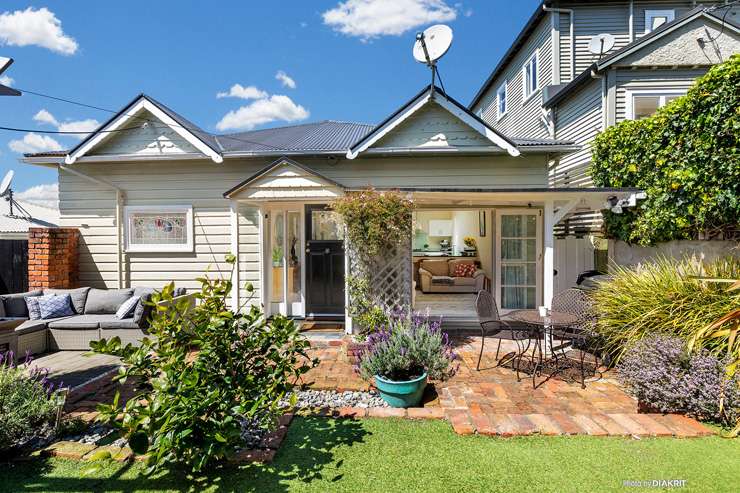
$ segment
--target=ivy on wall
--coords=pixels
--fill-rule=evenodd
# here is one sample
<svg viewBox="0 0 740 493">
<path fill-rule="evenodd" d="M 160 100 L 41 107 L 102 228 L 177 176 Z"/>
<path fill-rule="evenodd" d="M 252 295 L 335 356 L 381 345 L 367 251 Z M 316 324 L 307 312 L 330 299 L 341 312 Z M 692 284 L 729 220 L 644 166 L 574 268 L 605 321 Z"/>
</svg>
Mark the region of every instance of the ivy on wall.
<svg viewBox="0 0 740 493">
<path fill-rule="evenodd" d="M 737 233 L 740 222 L 740 151 L 738 147 L 740 136 L 740 55 L 736 54 L 724 63 L 714 66 L 691 87 L 686 95 L 671 102 L 651 117 L 637 121 L 624 121 L 597 135 L 592 147 L 592 162 L 590 170 L 595 185 L 605 187 L 638 187 L 646 192 L 647 198 L 621 214 L 604 211 L 605 232 L 608 237 L 644 245 L 679 239 L 728 238 Z"/>
</svg>

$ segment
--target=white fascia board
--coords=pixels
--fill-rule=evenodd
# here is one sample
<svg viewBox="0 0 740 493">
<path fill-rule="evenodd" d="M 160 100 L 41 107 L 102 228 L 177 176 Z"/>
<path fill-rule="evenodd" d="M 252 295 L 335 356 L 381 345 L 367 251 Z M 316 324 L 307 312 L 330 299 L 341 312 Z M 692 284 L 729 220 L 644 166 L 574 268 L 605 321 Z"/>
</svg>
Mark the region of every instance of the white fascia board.
<svg viewBox="0 0 740 493">
<path fill-rule="evenodd" d="M 471 117 L 467 112 L 463 111 L 444 97 L 440 97 L 435 99 L 438 104 L 457 117 L 469 126 L 483 135 L 496 145 L 507 151 L 510 156 L 517 157 L 520 155 L 520 151 L 503 137 L 476 119 Z"/>
<path fill-rule="evenodd" d="M 346 157 L 351 160 L 356 158 L 359 154 L 367 149 L 399 125 L 428 102 L 431 98 L 431 92 L 427 92 L 413 104 L 409 106 L 406 110 L 400 113 L 390 121 L 385 124 L 382 128 L 378 130 L 368 139 L 355 149 L 347 149 Z"/>
<path fill-rule="evenodd" d="M 117 130 L 133 118 L 136 118 L 135 115 L 142 110 L 147 110 L 188 142 L 205 155 L 211 158 L 214 162 L 219 163 L 223 162 L 223 157 L 188 130 L 180 125 L 172 118 L 161 110 L 155 105 L 145 98 L 141 98 L 138 102 L 133 105 L 126 113 L 120 115 L 106 126 L 99 130 L 97 134 L 72 154 L 68 155 L 65 159 L 65 163 L 69 165 L 73 164 L 79 158 L 83 156 L 103 141 L 113 131 Z"/>
</svg>

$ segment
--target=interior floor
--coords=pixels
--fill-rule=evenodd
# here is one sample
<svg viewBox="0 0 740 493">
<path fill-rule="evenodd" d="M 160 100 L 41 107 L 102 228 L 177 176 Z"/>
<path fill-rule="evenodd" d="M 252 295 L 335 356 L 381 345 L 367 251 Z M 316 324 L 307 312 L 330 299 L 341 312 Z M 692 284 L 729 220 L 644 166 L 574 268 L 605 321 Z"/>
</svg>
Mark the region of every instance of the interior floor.
<svg viewBox="0 0 740 493">
<path fill-rule="evenodd" d="M 476 317 L 475 305 L 476 297 L 476 293 L 423 293 L 417 289 L 415 299 L 414 310 L 423 313 L 428 313 L 432 316 L 441 316 L 447 318 L 472 318 Z"/>
</svg>

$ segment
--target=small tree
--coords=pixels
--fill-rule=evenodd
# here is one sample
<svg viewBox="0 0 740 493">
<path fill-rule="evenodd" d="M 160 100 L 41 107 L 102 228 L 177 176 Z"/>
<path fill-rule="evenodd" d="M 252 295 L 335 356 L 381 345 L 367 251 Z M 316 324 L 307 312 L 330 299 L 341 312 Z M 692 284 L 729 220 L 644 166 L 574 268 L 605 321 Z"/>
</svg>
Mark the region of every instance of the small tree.
<svg viewBox="0 0 740 493">
<path fill-rule="evenodd" d="M 670 240 L 727 237 L 736 234 L 740 216 L 740 55 L 734 55 L 725 63 L 712 67 L 685 95 L 662 108 L 654 116 L 638 121 L 624 121 L 602 132 L 593 142 L 591 174 L 596 185 L 607 187 L 638 187 L 646 192 L 647 198 L 635 208 L 625 210 L 623 214 L 604 213 L 606 235 L 609 237 L 646 245 Z"/>
</svg>

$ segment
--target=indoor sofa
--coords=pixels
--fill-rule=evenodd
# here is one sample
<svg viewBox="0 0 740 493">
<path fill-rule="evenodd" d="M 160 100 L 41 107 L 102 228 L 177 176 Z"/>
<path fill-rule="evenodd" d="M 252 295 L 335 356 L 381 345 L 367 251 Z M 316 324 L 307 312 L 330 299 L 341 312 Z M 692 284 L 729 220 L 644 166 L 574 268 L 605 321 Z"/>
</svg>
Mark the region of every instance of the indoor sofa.
<svg viewBox="0 0 740 493">
<path fill-rule="evenodd" d="M 151 308 L 147 303 L 155 288 L 144 287 L 117 289 L 99 289 L 83 287 L 75 289 L 46 289 L 6 295 L 0 295 L 0 315 L 6 319 L 15 319 L 24 320 L 14 330 L 17 337 L 17 355 L 23 355 L 27 352 L 37 354 L 52 350 L 85 350 L 90 348 L 90 342 L 102 339 L 108 339 L 118 336 L 123 343 L 138 344 L 147 333 Z M 63 317 L 31 320 L 25 298 L 51 294 L 62 295 L 69 293 L 73 315 Z M 120 306 L 135 295 L 139 300 L 131 316 L 118 319 L 116 312 Z M 177 299 L 186 295 L 185 290 L 177 288 L 174 293 Z"/>
<path fill-rule="evenodd" d="M 419 278 L 421 282 L 421 291 L 424 293 L 476 293 L 484 288 L 485 278 L 485 272 L 476 266 L 471 276 L 455 276 L 458 265 L 465 264 L 471 264 L 476 265 L 473 261 L 465 259 L 436 259 L 426 260 L 420 261 L 419 272 Z"/>
</svg>

